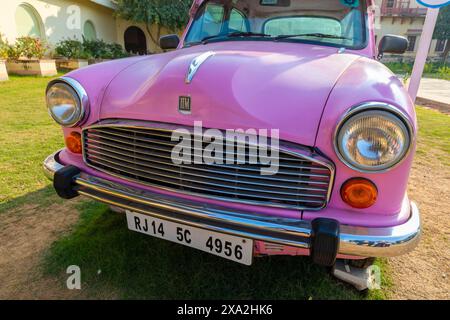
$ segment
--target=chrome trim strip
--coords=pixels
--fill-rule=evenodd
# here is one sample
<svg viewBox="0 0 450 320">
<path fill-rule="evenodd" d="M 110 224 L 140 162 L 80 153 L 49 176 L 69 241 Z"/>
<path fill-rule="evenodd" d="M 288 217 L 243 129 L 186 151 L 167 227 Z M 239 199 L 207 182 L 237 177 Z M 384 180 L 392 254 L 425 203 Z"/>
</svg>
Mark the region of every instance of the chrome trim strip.
<svg viewBox="0 0 450 320">
<path fill-rule="evenodd" d="M 310 238 L 312 233 L 311 222 L 303 220 L 273 217 L 216 206 L 206 204 L 163 195 L 129 187 L 82 173 L 75 181 L 78 186 L 80 194 L 113 206 L 138 212 L 159 218 L 218 232 L 259 240 L 271 243 L 306 249 L 310 249 Z M 419 211 L 416 204 L 412 203 L 403 209 L 411 212 L 409 220 L 401 225 L 390 227 L 364 227 L 344 225 L 341 226 L 339 254 L 364 257 L 392 257 L 407 253 L 415 248 L 420 240 L 421 230 L 421 221 Z M 55 173 L 64 167 L 58 161 L 58 152 L 46 158 L 44 165 L 44 172 L 51 180 Z"/>
<path fill-rule="evenodd" d="M 387 172 L 393 169 L 402 163 L 403 161 L 409 154 L 415 141 L 414 130 L 412 124 L 412 120 L 405 114 L 401 110 L 394 106 L 386 103 L 380 102 L 368 102 L 353 107 L 349 109 L 339 121 L 334 133 L 333 140 L 334 151 L 341 162 L 351 169 L 363 173 L 382 173 Z M 388 168 L 379 170 L 367 170 L 359 168 L 347 162 L 340 152 L 339 150 L 338 141 L 339 134 L 341 129 L 345 123 L 347 121 L 353 116 L 359 113 L 371 110 L 379 110 L 386 111 L 399 117 L 401 121 L 405 124 L 409 134 L 409 144 L 407 152 L 404 155 L 397 163 Z"/>
<path fill-rule="evenodd" d="M 88 117 L 90 109 L 89 99 L 87 93 L 83 87 L 79 82 L 74 79 L 67 77 L 61 77 L 54 80 L 50 81 L 48 85 L 47 84 L 46 94 L 53 85 L 57 83 L 64 83 L 72 88 L 77 94 L 80 102 L 80 106 L 82 109 L 80 116 L 76 123 L 70 126 L 64 126 L 70 128 L 76 127 L 82 124 Z M 50 116 L 58 123 L 51 113 L 49 112 Z"/>
<path fill-rule="evenodd" d="M 173 130 L 182 128 L 194 134 L 192 127 L 166 123 L 133 120 L 109 119 L 82 129 L 83 158 L 85 164 L 94 169 L 120 179 L 149 186 L 163 190 L 180 193 L 181 194 L 229 202 L 262 206 L 298 210 L 319 211 L 325 208 L 328 204 L 331 197 L 334 185 L 335 173 L 335 168 L 332 162 L 319 155 L 314 153 L 308 148 L 284 141 L 280 141 L 279 149 L 283 152 L 297 158 L 312 162 L 327 168 L 330 173 L 326 198 L 323 202 L 323 206 L 314 208 L 307 206 L 300 206 L 272 203 L 262 203 L 259 201 L 230 199 L 229 197 L 214 196 L 202 194 L 195 192 L 170 188 L 155 184 L 135 180 L 127 178 L 121 175 L 110 172 L 89 164 L 84 146 L 88 143 L 89 137 L 86 138 L 86 131 L 94 129 L 117 128 L 143 130 L 156 130 L 168 133 L 171 133 Z M 311 173 L 307 176 L 320 177 L 323 175 Z M 312 180 L 311 184 L 316 184 L 316 181 Z M 255 145 L 250 146 L 257 147 Z"/>
</svg>

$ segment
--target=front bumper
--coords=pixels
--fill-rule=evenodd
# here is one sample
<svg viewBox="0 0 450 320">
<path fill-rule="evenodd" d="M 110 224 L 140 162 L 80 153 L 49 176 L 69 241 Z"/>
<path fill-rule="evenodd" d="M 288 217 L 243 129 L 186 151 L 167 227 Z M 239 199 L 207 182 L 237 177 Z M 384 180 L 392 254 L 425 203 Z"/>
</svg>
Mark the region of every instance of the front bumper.
<svg viewBox="0 0 450 320">
<path fill-rule="evenodd" d="M 271 217 L 248 212 L 234 210 L 224 207 L 215 206 L 162 195 L 130 187 L 82 173 L 73 177 L 73 188 L 77 193 L 116 207 L 183 224 L 217 232 L 283 245 L 312 250 L 315 236 L 314 222 L 294 219 Z M 421 224 L 419 211 L 415 203 L 410 203 L 411 216 L 405 224 L 392 227 L 364 227 L 344 225 L 340 225 L 339 229 L 337 254 L 343 255 L 365 257 L 391 257 L 404 254 L 414 249 L 419 242 L 421 231 Z M 46 158 L 44 165 L 44 171 L 49 180 L 54 180 L 56 173 L 65 168 L 59 161 L 58 152 Z"/>
</svg>

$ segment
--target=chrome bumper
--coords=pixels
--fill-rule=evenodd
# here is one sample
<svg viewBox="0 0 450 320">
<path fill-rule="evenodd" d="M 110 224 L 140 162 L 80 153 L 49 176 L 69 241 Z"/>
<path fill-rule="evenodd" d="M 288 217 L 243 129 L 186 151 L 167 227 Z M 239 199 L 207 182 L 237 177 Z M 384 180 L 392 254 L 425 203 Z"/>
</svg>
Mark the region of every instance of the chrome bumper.
<svg viewBox="0 0 450 320">
<path fill-rule="evenodd" d="M 170 197 L 126 186 L 82 173 L 75 178 L 74 183 L 79 194 L 83 195 L 116 207 L 183 224 L 232 235 L 284 245 L 307 249 L 311 249 L 312 226 L 310 221 L 282 218 L 270 217 L 253 213 L 236 211 L 228 208 L 204 204 L 177 198 Z M 411 203 L 410 207 L 411 213 L 410 219 L 404 224 L 398 226 L 381 228 L 340 225 L 340 237 L 339 254 L 344 255 L 367 257 L 391 257 L 404 254 L 414 249 L 419 242 L 421 231 L 421 224 L 419 210 L 415 204 Z M 44 172 L 49 179 L 53 180 L 55 173 L 65 167 L 58 162 L 58 152 L 46 158 L 44 165 Z"/>
</svg>

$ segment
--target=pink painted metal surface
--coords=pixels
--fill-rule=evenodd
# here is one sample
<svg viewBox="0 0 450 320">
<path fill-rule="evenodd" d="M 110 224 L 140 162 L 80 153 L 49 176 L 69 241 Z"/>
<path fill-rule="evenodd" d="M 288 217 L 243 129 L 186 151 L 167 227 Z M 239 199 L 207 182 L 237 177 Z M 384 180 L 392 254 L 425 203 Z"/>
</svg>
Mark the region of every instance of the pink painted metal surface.
<svg viewBox="0 0 450 320">
<path fill-rule="evenodd" d="M 350 169 L 338 159 L 333 146 L 333 137 L 340 119 L 354 106 L 373 101 L 389 103 L 405 113 L 416 130 L 416 120 L 413 102 L 400 81 L 386 67 L 373 59 L 376 53 L 373 29 L 373 14 L 369 12 L 369 27 L 370 40 L 364 49 L 341 51 L 337 48 L 308 44 L 258 41 L 232 41 L 212 43 L 182 49 L 182 42 L 179 49 L 172 52 L 145 57 L 126 59 L 97 65 L 66 75 L 82 83 L 91 101 L 89 116 L 83 127 L 105 119 L 128 119 L 161 122 L 191 126 L 196 121 L 203 121 L 203 127 L 223 129 L 280 129 L 280 139 L 318 149 L 336 165 L 336 176 L 331 200 L 326 209 L 316 212 L 309 212 L 231 203 L 180 194 L 144 186 L 107 176 L 86 166 L 81 156 L 65 151 L 60 155 L 63 164 L 71 164 L 90 174 L 117 182 L 163 194 L 270 215 L 311 220 L 320 217 L 334 218 L 344 224 L 375 227 L 394 226 L 405 222 L 409 216 L 406 189 L 414 151 L 396 168 L 385 173 L 363 174 Z M 379 191 L 379 199 L 372 208 L 361 210 L 354 209 L 343 202 L 339 194 L 341 184 L 353 177 L 365 177 L 375 182 Z M 185 79 L 188 68 L 193 59 L 206 51 L 214 51 L 215 55 L 204 63 L 191 84 L 187 85 Z M 184 95 L 192 96 L 192 115 L 181 114 L 178 110 L 178 98 Z M 69 134 L 74 129 L 64 129 L 65 135 Z M 265 253 L 262 242 L 260 254 Z M 309 254 L 295 251 L 291 254 Z M 191 14 L 196 10 L 194 4 Z"/>
</svg>

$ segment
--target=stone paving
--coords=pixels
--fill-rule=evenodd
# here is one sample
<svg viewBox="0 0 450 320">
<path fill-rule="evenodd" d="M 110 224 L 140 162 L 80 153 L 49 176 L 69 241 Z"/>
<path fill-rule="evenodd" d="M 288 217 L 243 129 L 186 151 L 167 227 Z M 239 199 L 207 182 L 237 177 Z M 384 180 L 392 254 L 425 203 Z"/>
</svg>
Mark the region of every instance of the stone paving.
<svg viewBox="0 0 450 320">
<path fill-rule="evenodd" d="M 435 79 L 427 78 L 422 78 L 421 85 L 419 90 L 418 97 L 450 105 L 450 81 L 446 80 Z"/>
</svg>

